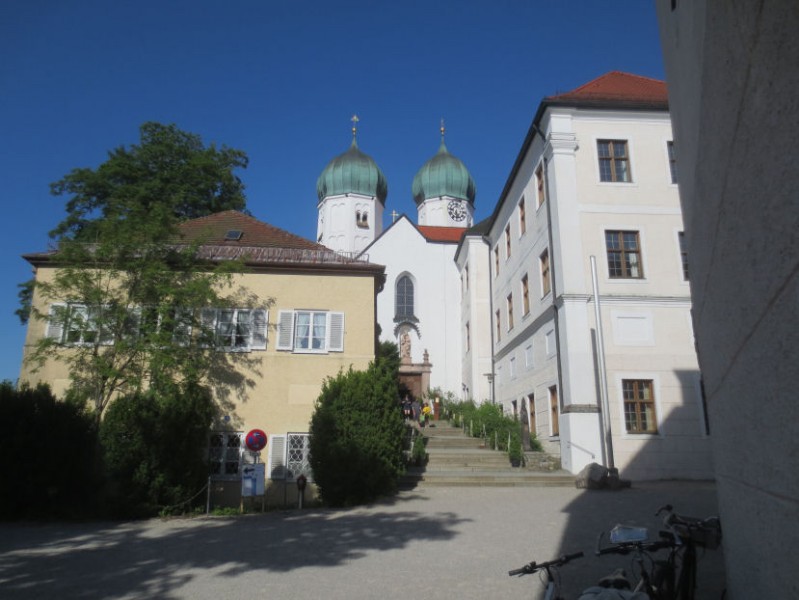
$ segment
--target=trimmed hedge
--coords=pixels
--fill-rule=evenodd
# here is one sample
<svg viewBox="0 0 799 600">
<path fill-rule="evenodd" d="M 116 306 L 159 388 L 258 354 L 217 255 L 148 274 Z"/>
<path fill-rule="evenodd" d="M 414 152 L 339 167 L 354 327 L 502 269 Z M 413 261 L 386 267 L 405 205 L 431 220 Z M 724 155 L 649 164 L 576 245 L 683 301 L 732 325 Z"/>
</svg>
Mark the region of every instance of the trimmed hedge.
<svg viewBox="0 0 799 600">
<path fill-rule="evenodd" d="M 372 363 L 366 371 L 355 371 L 351 369 L 325 381 L 312 418 L 310 428 L 310 460 L 315 482 L 324 503 L 330 506 L 345 506 L 362 504 L 396 491 L 399 476 L 404 472 L 403 446 L 405 439 L 405 426 L 400 410 L 396 373 L 391 364 L 378 360 L 377 364 Z"/>
</svg>

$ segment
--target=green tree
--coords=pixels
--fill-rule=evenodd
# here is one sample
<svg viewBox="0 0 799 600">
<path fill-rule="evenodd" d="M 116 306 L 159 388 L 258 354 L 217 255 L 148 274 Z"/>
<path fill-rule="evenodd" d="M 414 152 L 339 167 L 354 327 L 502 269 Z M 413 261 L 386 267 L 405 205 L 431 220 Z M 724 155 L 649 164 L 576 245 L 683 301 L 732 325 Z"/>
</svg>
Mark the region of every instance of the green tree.
<svg viewBox="0 0 799 600">
<path fill-rule="evenodd" d="M 158 221 L 163 225 L 162 233 L 170 235 L 174 221 L 188 220 L 231 209 L 244 210 L 246 203 L 243 184 L 233 170 L 247 167 L 247 158 L 243 151 L 212 145 L 206 147 L 198 135 L 182 131 L 174 125 L 146 122 L 140 128 L 141 143 L 115 149 L 109 153 L 108 159 L 96 169 L 76 168 L 60 180 L 51 185 L 51 194 L 58 196 L 69 196 L 66 206 L 67 216 L 51 233 L 51 237 L 59 240 L 65 238 L 92 243 L 103 236 L 108 225 L 116 229 L 122 221 L 137 225 L 141 220 Z M 156 230 L 151 223 L 150 233 Z"/>
<path fill-rule="evenodd" d="M 0 383 L 0 422 L 5 424 L 4 432 L 0 439 L 0 455 L 4 458 L 3 483 L 0 487 L 0 518 L 6 519 L 38 517 L 87 517 L 94 506 L 99 479 L 95 423 L 83 406 L 57 401 L 48 386 L 41 384 L 34 388 L 24 386 L 17 390 L 8 380 Z"/>
<path fill-rule="evenodd" d="M 395 491 L 399 475 L 404 471 L 403 452 L 405 426 L 400 412 L 395 371 L 378 359 L 365 371 L 349 370 L 325 381 L 310 424 L 311 467 L 323 501 L 330 506 L 340 506 L 361 504 Z"/>
<path fill-rule="evenodd" d="M 100 436 L 106 477 L 108 482 L 107 496 L 112 513 L 127 516 L 141 516 L 154 514 L 164 507 L 177 505 L 193 497 L 206 481 L 208 470 L 205 452 L 208 431 L 216 414 L 216 408 L 210 391 L 200 386 L 190 386 L 183 390 L 174 389 L 157 395 L 151 391 L 118 398 L 112 403 L 100 425 Z"/>
<path fill-rule="evenodd" d="M 214 377 L 231 378 L 224 353 L 213 351 L 213 344 L 193 343 L 203 337 L 202 308 L 235 304 L 253 306 L 255 301 L 231 290 L 231 274 L 242 267 L 237 263 L 213 264 L 198 257 L 201 240 L 179 240 L 177 226 L 182 220 L 244 205 L 243 186 L 232 170 L 246 165 L 246 158 L 241 151 L 204 146 L 198 136 L 155 123 L 147 123 L 141 127 L 141 144 L 112 151 L 108 160 L 96 169 L 76 169 L 52 186 L 54 195 L 70 195 L 66 218 L 50 233 L 59 243 L 49 262 L 55 267 L 52 278 L 37 280 L 33 292 L 49 306 L 43 311 L 30 310 L 31 318 L 47 320 L 50 334 L 39 341 L 27 359 L 36 366 L 53 359 L 67 362 L 71 379 L 70 396 L 92 402 L 97 420 L 114 396 L 135 394 L 147 389 L 170 394 L 174 385 L 185 388 L 203 381 L 213 383 Z"/>
</svg>

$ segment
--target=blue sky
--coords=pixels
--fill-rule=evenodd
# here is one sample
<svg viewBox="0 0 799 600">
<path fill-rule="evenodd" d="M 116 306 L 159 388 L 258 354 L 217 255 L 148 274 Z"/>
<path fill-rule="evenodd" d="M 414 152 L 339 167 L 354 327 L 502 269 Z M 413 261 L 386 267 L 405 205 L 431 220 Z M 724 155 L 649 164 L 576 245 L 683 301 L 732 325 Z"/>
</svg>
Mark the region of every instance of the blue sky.
<svg viewBox="0 0 799 600">
<path fill-rule="evenodd" d="M 607 72 L 617 70 L 663 79 L 664 75 L 654 3 L 648 0 L 489 0 L 370 2 L 363 0 L 229 0 L 135 0 L 25 0 L 0 3 L 0 173 L 3 181 L 5 233 L 0 239 L 3 260 L 0 282 L 0 379 L 18 379 L 25 333 L 16 316 L 18 284 L 30 278 L 31 268 L 19 255 L 48 248 L 48 232 L 63 218 L 66 199 L 49 195 L 49 185 L 75 167 L 98 167 L 112 148 L 138 142 L 138 126 L 147 121 L 170 122 L 211 142 L 244 150 L 250 158 L 249 168 L 238 173 L 245 183 L 249 209 L 255 217 L 312 240 L 316 237 L 316 179 L 329 160 L 348 149 L 352 114 L 359 115 L 358 146 L 377 161 L 388 181 L 386 220 L 393 209 L 416 219 L 410 184 L 419 167 L 438 150 L 440 118 L 445 118 L 447 148 L 467 165 L 477 185 L 476 220 L 490 215 L 539 103 L 544 96 L 567 91 Z"/>
</svg>

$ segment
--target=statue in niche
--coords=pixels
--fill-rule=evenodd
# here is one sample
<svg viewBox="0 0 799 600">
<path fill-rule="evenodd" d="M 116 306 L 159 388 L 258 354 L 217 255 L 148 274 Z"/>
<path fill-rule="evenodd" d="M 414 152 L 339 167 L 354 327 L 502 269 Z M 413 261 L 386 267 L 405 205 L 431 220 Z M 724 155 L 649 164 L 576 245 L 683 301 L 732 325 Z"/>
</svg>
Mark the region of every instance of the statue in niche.
<svg viewBox="0 0 799 600">
<path fill-rule="evenodd" d="M 410 336 L 406 331 L 401 335 L 400 342 L 400 359 L 411 359 L 411 340 Z"/>
</svg>

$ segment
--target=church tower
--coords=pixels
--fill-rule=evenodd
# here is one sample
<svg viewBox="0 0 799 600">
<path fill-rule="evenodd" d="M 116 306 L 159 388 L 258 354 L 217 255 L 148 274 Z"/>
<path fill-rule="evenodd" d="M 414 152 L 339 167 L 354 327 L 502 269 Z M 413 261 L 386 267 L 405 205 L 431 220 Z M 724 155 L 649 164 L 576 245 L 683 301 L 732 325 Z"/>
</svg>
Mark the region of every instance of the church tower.
<svg viewBox="0 0 799 600">
<path fill-rule="evenodd" d="M 419 225 L 468 228 L 474 224 L 474 202 L 476 191 L 474 182 L 463 162 L 449 153 L 444 142 L 444 127 L 442 122 L 440 147 L 437 153 L 423 165 L 414 178 L 412 185 L 412 194 L 417 207 Z"/>
<path fill-rule="evenodd" d="M 352 142 L 348 150 L 330 161 L 317 179 L 318 211 L 317 241 L 337 252 L 358 254 L 382 234 L 383 212 L 387 195 L 387 184 L 384 175 L 373 159 L 358 148 L 356 136 L 358 117 L 353 115 Z"/>
</svg>

